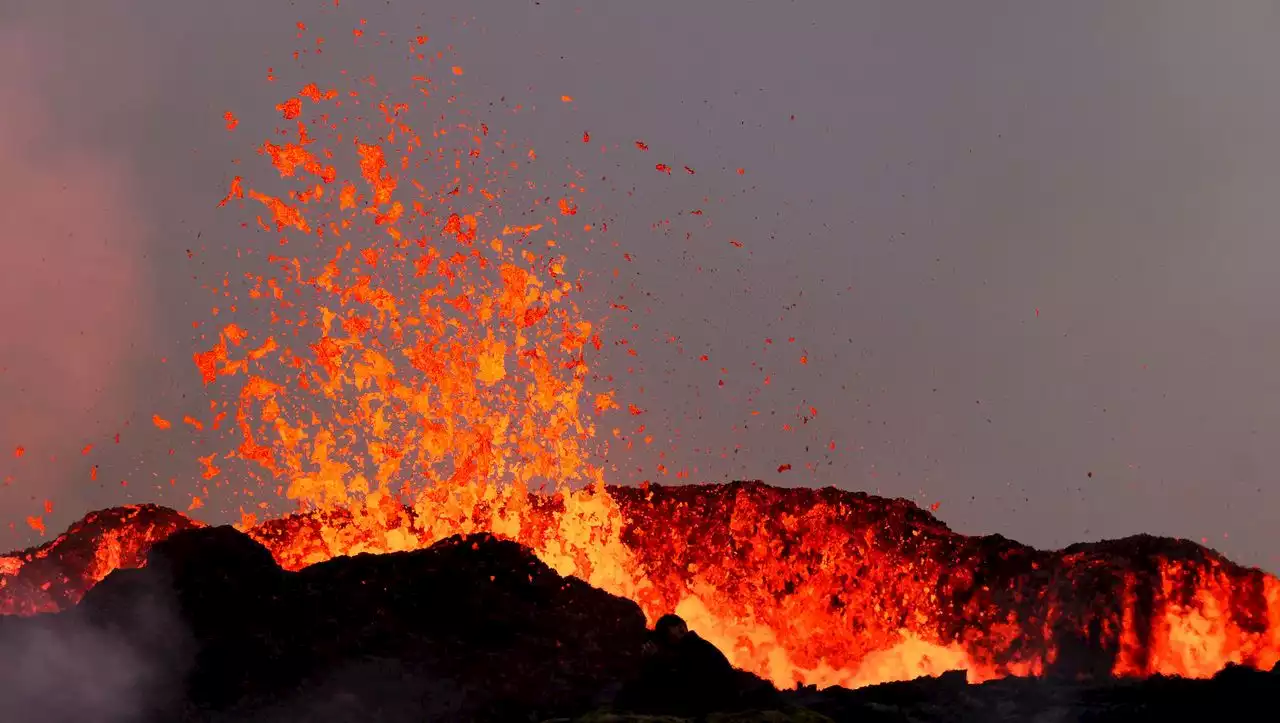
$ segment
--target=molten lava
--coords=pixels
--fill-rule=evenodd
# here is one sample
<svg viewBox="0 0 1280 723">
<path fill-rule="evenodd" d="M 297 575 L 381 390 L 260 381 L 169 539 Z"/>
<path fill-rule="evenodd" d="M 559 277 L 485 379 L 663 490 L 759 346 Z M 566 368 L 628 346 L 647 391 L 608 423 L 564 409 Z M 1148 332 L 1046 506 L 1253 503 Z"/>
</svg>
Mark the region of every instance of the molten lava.
<svg viewBox="0 0 1280 723">
<path fill-rule="evenodd" d="M 1280 657 L 1280 581 L 1189 543 L 1141 537 L 1044 553 L 998 537 L 964 538 L 910 503 L 827 489 L 784 490 L 756 485 L 606 487 L 601 463 L 609 448 L 596 433 L 596 420 L 617 408 L 642 413 L 592 372 L 605 320 L 587 312 L 610 305 L 592 297 L 562 249 L 590 247 L 606 228 L 585 221 L 583 173 L 554 189 L 541 189 L 528 173 L 538 154 L 504 140 L 453 94 L 460 67 L 440 80 L 416 74 L 403 98 L 384 93 L 371 77 L 342 90 L 312 83 L 281 93 L 276 109 L 285 125 L 257 150 L 275 169 L 259 181 L 236 175 L 221 205 L 249 210 L 242 264 L 258 259 L 261 269 L 213 282 L 218 320 L 193 362 L 214 400 L 207 419 L 184 419 L 205 444 L 229 417 L 237 434 L 233 450 L 201 456 L 206 500 L 231 479 L 256 479 L 242 494 L 242 526 L 291 570 L 340 555 L 419 549 L 449 536 L 484 530 L 521 542 L 557 570 L 638 602 L 650 619 L 674 610 L 739 665 L 787 687 L 797 682 L 854 686 L 965 668 L 974 680 L 1010 674 L 1083 673 L 1210 675 L 1231 661 L 1269 669 Z M 164 508 L 144 506 L 99 512 L 44 546 L 0 559 L 0 612 L 27 614 L 66 608 L 113 569 L 138 566 L 148 545 L 195 522 Z M 301 512 L 259 523 L 257 517 L 280 492 L 299 504 Z M 444 66 L 444 53 L 429 54 L 425 35 L 410 44 L 413 61 Z"/>
<path fill-rule="evenodd" d="M 996 536 L 976 538 L 959 535 L 911 503 L 834 490 L 778 489 L 755 482 L 727 485 L 641 488 L 598 487 L 553 496 L 515 493 L 512 488 L 433 488 L 410 504 L 374 494 L 364 506 L 290 515 L 251 528 L 248 533 L 268 547 L 282 566 L 294 570 L 338 555 L 420 549 L 453 534 L 490 530 L 525 544 L 556 569 L 638 602 L 651 620 L 674 609 L 741 666 L 786 687 L 800 682 L 857 686 L 965 668 L 973 681 L 1006 675 L 1040 674 L 1208 677 L 1232 662 L 1269 670 L 1280 658 L 1280 579 L 1241 567 L 1192 542 L 1139 536 L 1045 553 Z M 113 568 L 138 566 L 150 544 L 194 523 L 176 512 L 147 506 L 97 512 L 49 544 L 5 558 L 0 571 L 0 613 L 28 613 L 64 609 Z"/>
</svg>

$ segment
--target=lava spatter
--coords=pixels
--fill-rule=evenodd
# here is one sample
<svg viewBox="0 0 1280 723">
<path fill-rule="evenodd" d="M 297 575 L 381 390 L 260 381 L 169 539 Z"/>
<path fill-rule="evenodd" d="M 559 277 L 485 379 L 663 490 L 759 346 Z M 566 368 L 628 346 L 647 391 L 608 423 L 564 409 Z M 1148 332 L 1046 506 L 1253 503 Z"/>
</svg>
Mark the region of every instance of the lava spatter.
<svg viewBox="0 0 1280 723">
<path fill-rule="evenodd" d="M 379 112 L 363 122 L 343 116 L 341 95 L 310 84 L 285 101 L 276 107 L 297 129 L 259 147 L 286 186 L 285 192 L 264 192 L 238 176 L 227 198 L 256 202 L 268 217 L 257 222 L 280 237 L 280 248 L 269 258 L 276 271 L 253 276 L 247 295 L 270 310 L 271 329 L 256 334 L 234 324 L 224 326 L 214 345 L 194 358 L 206 385 L 221 381 L 238 387 L 232 411 L 243 440 L 234 455 L 252 463 L 281 484 L 290 498 L 321 507 L 358 501 L 369 493 L 447 485 L 459 489 L 507 483 L 519 488 L 601 481 L 600 470 L 587 462 L 594 428 L 583 398 L 588 373 L 586 348 L 599 345 L 597 331 L 575 303 L 580 288 L 564 257 L 541 252 L 558 235 L 556 206 L 547 206 L 533 232 L 507 225 L 504 204 L 520 164 L 499 165 L 491 149 L 505 150 L 505 141 L 487 142 L 488 126 L 462 117 L 449 123 L 447 101 L 428 98 L 418 109 L 390 98 L 364 99 Z M 415 112 L 425 117 L 431 132 L 419 134 L 413 126 Z M 559 213 L 573 205 L 562 198 Z"/>
<path fill-rule="evenodd" d="M 639 602 L 651 619 L 674 609 L 726 652 L 734 663 L 787 686 L 796 683 L 859 685 L 965 668 L 972 678 L 1046 673 L 1070 660 L 1072 640 L 1109 650 L 1107 668 L 1121 674 L 1208 674 L 1230 661 L 1263 665 L 1277 657 L 1277 586 L 1267 577 L 1246 603 L 1237 598 L 1238 576 L 1215 581 L 1213 558 L 1157 558 L 1148 571 L 1137 560 L 1063 556 L 961 538 L 913 506 L 821 491 L 780 492 L 771 488 L 606 488 L 598 457 L 606 449 L 595 428 L 597 414 L 643 415 L 643 409 L 609 389 L 589 389 L 591 356 L 602 348 L 601 321 L 584 313 L 581 279 L 558 249 L 567 248 L 585 189 L 575 184 L 543 192 L 524 173 L 538 154 L 516 146 L 434 90 L 445 86 L 422 73 L 412 77 L 421 100 L 369 95 L 379 85 L 322 91 L 312 82 L 275 106 L 290 126 L 258 149 L 275 173 L 235 180 L 225 202 L 256 211 L 255 224 L 275 243 L 269 269 L 250 277 L 246 295 L 270 315 L 266 332 L 229 323 L 195 362 L 206 384 L 225 384 L 240 443 L 233 454 L 303 505 L 302 513 L 260 523 L 250 514 L 241 523 L 293 570 L 337 555 L 416 549 L 453 535 L 485 530 L 526 544 L 554 568 Z M 1079 585 L 1100 599 L 1078 602 L 1070 593 Z M 458 83 L 463 70 L 453 65 L 447 83 Z M 205 475 L 220 474 L 210 457 Z"/>
</svg>

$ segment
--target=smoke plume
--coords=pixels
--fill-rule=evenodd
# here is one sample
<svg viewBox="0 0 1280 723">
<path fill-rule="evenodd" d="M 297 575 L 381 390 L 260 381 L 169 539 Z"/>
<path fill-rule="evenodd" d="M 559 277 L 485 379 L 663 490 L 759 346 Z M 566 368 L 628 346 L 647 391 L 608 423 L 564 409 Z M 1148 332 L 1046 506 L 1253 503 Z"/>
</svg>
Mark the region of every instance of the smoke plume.
<svg viewBox="0 0 1280 723">
<path fill-rule="evenodd" d="M 131 345 L 140 349 L 139 335 L 144 329 L 140 291 L 145 277 L 141 213 L 127 161 L 81 133 L 67 130 L 67 99 L 54 96 L 54 89 L 66 90 L 67 63 L 59 37 L 39 24 L 19 21 L 0 27 L 0 94 L 6 107 L 0 118 L 0 316 L 4 319 L 0 349 L 0 475 L 33 498 L 68 499 L 50 486 L 69 486 L 68 480 L 89 480 L 83 465 L 71 467 L 83 442 L 98 431 L 95 422 L 122 418 Z M 21 520 L 22 510 L 9 509 L 5 517 Z"/>
<path fill-rule="evenodd" d="M 79 608 L 55 615 L 0 618 L 0 719 L 9 723 L 126 723 L 147 719 L 170 704 L 181 692 L 183 676 L 190 669 L 192 649 L 186 627 L 180 620 L 172 590 L 161 581 L 140 571 L 123 571 L 116 575 L 133 576 L 124 582 L 134 587 L 130 594 L 90 609 Z M 123 581 L 110 579 L 104 586 Z"/>
</svg>

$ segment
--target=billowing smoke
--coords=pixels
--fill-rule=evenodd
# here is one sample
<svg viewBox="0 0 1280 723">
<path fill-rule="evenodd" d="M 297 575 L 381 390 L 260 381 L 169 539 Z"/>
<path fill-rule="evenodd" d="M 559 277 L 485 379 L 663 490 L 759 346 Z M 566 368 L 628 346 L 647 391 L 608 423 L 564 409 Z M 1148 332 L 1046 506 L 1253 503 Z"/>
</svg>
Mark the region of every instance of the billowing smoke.
<svg viewBox="0 0 1280 723">
<path fill-rule="evenodd" d="M 158 671 L 121 635 L 79 623 L 71 624 L 42 620 L 32 624 L 4 627 L 17 629 L 0 632 L 0 719 L 17 723 L 57 723 L 92 720 L 107 723 L 122 723 L 134 719 Z"/>
<path fill-rule="evenodd" d="M 68 100 L 54 97 L 55 89 L 66 95 L 64 41 L 44 26 L 20 20 L 0 23 L 0 95 L 4 106 L 0 121 L 0 333 L 0 477 L 13 477 L 12 486 L 35 500 L 29 510 L 5 509 L 7 520 L 38 513 L 38 499 L 49 498 L 72 505 L 76 501 L 52 486 L 68 487 L 67 480 L 90 481 L 76 451 L 104 420 L 118 420 L 124 415 L 131 347 L 142 349 L 145 277 L 141 203 L 131 188 L 133 174 L 126 159 L 80 133 L 67 130 Z M 24 448 L 26 459 L 14 459 L 19 446 Z"/>
<path fill-rule="evenodd" d="M 190 638 L 177 613 L 172 591 L 151 577 L 131 570 L 116 575 L 133 575 L 132 581 L 148 586 L 147 594 L 132 594 L 113 603 L 32 618 L 0 617 L 0 720 L 10 723 L 126 723 L 152 719 L 157 711 L 167 709 L 181 693 L 184 677 L 192 661 Z M 119 580 L 102 583 L 108 587 Z"/>
</svg>

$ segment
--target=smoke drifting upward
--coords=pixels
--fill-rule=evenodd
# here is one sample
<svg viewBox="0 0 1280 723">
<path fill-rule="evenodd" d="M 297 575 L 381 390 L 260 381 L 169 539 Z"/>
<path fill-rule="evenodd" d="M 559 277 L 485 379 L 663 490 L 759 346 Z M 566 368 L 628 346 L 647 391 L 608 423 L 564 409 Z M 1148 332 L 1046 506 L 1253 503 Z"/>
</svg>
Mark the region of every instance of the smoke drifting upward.
<svg viewBox="0 0 1280 723">
<path fill-rule="evenodd" d="M 39 619 L 0 626 L 0 718 L 15 723 L 70 723 L 87 720 L 121 723 L 136 719 L 139 713 L 164 686 L 174 684 L 169 671 L 144 651 L 137 649 L 126 633 L 97 627 L 73 618 Z M 161 626 L 156 618 L 136 615 L 137 629 L 149 630 Z M 171 616 L 163 621 L 167 633 L 174 624 Z"/>
<path fill-rule="evenodd" d="M 38 501 L 45 498 L 74 506 L 79 500 L 73 489 L 89 484 L 89 465 L 78 455 L 81 445 L 102 430 L 95 427 L 96 420 L 119 420 L 127 409 L 129 348 L 145 348 L 138 336 L 147 328 L 143 315 L 144 253 L 138 199 L 131 189 L 131 168 L 121 156 L 87 144 L 83 134 L 60 132 L 62 112 L 47 90 L 64 72 L 59 42 L 37 26 L 19 22 L 0 29 L 0 68 L 0 96 L 6 100 L 0 124 L 0 313 L 4 319 L 0 356 L 0 477 L 25 499 L 12 501 L 9 519 L 19 518 L 20 505 L 31 504 L 30 514 L 39 514 Z"/>
<path fill-rule="evenodd" d="M 76 609 L 54 616 L 0 617 L 0 720 L 15 723 L 70 723 L 89 720 L 105 723 L 124 723 L 147 719 L 151 712 L 170 704 L 183 688 L 181 682 L 191 666 L 194 652 L 189 630 L 181 617 L 170 578 L 127 570 L 102 585 Z"/>
</svg>

